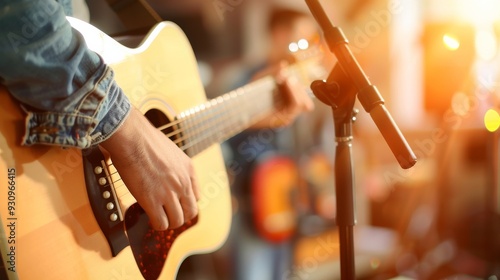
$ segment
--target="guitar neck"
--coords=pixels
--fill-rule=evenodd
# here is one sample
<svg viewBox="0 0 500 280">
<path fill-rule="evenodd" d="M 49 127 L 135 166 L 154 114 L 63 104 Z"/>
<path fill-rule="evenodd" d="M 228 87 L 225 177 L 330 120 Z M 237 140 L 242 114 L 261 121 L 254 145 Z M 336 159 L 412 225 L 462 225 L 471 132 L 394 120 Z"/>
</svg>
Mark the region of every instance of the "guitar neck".
<svg viewBox="0 0 500 280">
<path fill-rule="evenodd" d="M 224 141 L 248 128 L 252 125 L 261 120 L 274 110 L 277 102 L 275 93 L 277 88 L 275 80 L 271 77 L 267 77 L 256 81 L 192 108 L 181 113 L 176 118 L 176 123 L 178 124 L 180 133 L 176 135 L 180 138 L 179 145 L 189 156 L 193 156 L 203 151 L 212 145 Z"/>
<path fill-rule="evenodd" d="M 167 136 L 175 139 L 175 143 L 190 156 L 195 156 L 215 143 L 219 143 L 237 134 L 267 116 L 272 112 L 280 100 L 275 94 L 277 87 L 276 82 L 272 76 L 268 76 L 212 100 L 190 108 L 177 115 L 174 124 L 170 123 L 158 128 L 166 132 Z M 78 29 L 83 34 L 90 49 L 95 51 L 105 58 L 106 63 L 112 65 L 117 74 L 116 79 L 124 90 L 134 92 L 133 87 L 141 82 L 139 78 L 132 79 L 132 77 L 140 77 L 139 73 L 132 70 L 137 68 L 137 57 L 143 67 L 155 64 L 158 60 L 157 53 L 164 52 L 164 47 L 170 43 L 166 40 L 168 36 L 159 37 L 157 33 L 162 29 L 167 28 L 167 24 L 158 25 L 157 29 L 151 31 L 146 40 L 137 49 L 130 49 L 121 45 L 111 38 L 94 27 L 72 18 L 68 18 L 74 27 Z M 309 53 L 301 53 L 302 57 L 298 57 L 299 62 L 287 68 L 288 73 L 304 83 L 309 84 L 314 79 L 324 76 L 324 69 L 317 67 L 315 57 L 320 58 L 321 52 L 315 48 L 310 48 L 314 50 Z M 176 68 L 176 86 L 185 88 L 181 83 L 196 83 L 181 76 Z M 195 69 L 185 67 L 185 77 L 192 77 Z M 191 89 L 184 92 L 203 90 L 203 88 L 189 85 Z M 137 103 L 148 96 L 134 96 Z M 187 59 L 196 65 L 194 56 L 190 55 Z M 178 57 L 169 57 L 167 61 L 178 60 Z M 174 88 L 171 78 L 168 89 Z M 168 30 L 177 29 L 169 25 Z M 188 46 L 187 38 L 182 38 L 185 42 Z M 176 131 L 171 132 L 173 127 Z M 176 103 L 181 103 L 179 99 Z M 176 53 L 180 51 L 176 49 Z"/>
</svg>

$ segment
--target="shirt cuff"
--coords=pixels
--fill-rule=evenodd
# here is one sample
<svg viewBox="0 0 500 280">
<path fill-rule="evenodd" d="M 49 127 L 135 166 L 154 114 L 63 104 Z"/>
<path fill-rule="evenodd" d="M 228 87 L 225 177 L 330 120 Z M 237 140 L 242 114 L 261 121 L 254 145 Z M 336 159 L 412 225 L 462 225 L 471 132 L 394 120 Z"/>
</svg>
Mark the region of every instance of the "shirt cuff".
<svg viewBox="0 0 500 280">
<path fill-rule="evenodd" d="M 103 77 L 97 86 L 87 96 L 82 102 L 78 109 L 73 112 L 27 112 L 26 123 L 26 131 L 22 141 L 22 145 L 28 145 L 40 144 L 60 146 L 64 147 L 89 148 L 102 142 L 109 138 L 120 126 L 129 114 L 131 107 L 129 100 L 113 78 L 113 73 L 111 69 L 107 68 Z"/>
</svg>

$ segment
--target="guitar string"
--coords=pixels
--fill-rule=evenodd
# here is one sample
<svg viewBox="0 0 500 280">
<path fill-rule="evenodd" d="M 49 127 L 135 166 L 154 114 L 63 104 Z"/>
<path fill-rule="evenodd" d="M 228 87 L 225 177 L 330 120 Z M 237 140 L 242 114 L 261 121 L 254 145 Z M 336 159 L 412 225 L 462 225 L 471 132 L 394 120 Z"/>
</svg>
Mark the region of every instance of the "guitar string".
<svg viewBox="0 0 500 280">
<path fill-rule="evenodd" d="M 232 105 L 233 106 L 236 101 L 242 101 L 238 99 L 222 98 L 217 105 L 213 113 L 209 112 L 201 115 L 193 115 L 192 117 L 186 118 L 186 122 L 185 126 L 181 127 L 181 137 L 172 140 L 177 145 L 184 151 L 185 151 L 197 142 L 210 139 L 216 136 L 216 132 L 222 129 L 218 129 L 214 130 L 215 127 L 222 127 L 224 129 L 228 127 L 228 123 L 224 123 L 224 117 L 232 117 L 227 113 L 227 108 Z M 203 139 L 198 139 L 199 135 L 203 135 Z M 191 144 L 187 144 L 187 140 L 190 140 Z M 220 114 L 221 110 L 224 114 Z M 247 96 L 243 96 L 244 99 Z"/>
<path fill-rule="evenodd" d="M 198 139 L 198 141 L 190 141 L 190 143 L 181 147 L 185 150 L 202 142 L 207 138 L 212 136 L 206 132 L 212 131 L 214 126 L 215 127 L 219 125 L 214 122 L 210 122 L 211 128 L 210 126 L 200 131 L 196 130 L 192 133 L 185 133 L 185 131 L 189 131 L 194 127 L 197 127 L 203 124 L 208 119 L 212 119 L 214 115 L 213 113 L 209 118 L 207 118 L 202 122 L 197 121 L 193 127 L 191 127 L 188 125 L 174 132 L 167 135 L 169 137 L 175 136 L 179 134 L 184 133 L 182 137 L 178 138 L 174 141 L 177 145 L 189 139 Z M 225 106 L 229 102 L 241 101 L 240 99 L 236 99 L 231 95 L 235 94 L 236 96 L 241 95 L 235 91 L 242 90 L 245 98 L 254 97 L 249 94 L 246 94 L 245 91 L 254 91 L 256 87 L 263 86 L 269 86 L 269 84 L 260 85 L 265 82 L 263 77 L 261 80 L 261 84 L 254 84 L 253 83 L 253 88 L 247 89 L 244 87 L 241 88 L 224 95 L 224 96 L 229 97 L 218 104 L 217 104 L 219 108 Z M 303 81 L 304 80 L 314 80 L 310 78 L 306 79 L 303 76 L 312 76 L 301 71 L 305 67 L 300 67 L 296 64 L 287 69 L 288 73 L 293 72 L 295 77 L 301 76 Z M 284 100 L 278 99 L 278 101 L 274 103 L 274 107 L 281 106 L 281 102 Z M 219 118 L 219 123 L 221 122 L 226 123 L 224 119 L 220 119 L 221 115 L 215 115 L 216 118 Z M 310 89 L 306 89 L 310 97 L 315 98 Z M 222 116 L 227 119 L 234 116 L 226 113 Z M 249 103 L 255 106 L 259 104 L 248 100 Z M 230 132 L 238 131 L 238 129 L 232 129 L 228 131 Z M 272 87 L 275 88 L 276 87 L 276 83 L 272 82 Z M 220 136 L 217 140 L 218 141 L 222 140 Z M 232 126 L 226 124 L 227 128 Z M 199 138 L 200 133 L 203 137 Z M 321 75 L 325 75 L 322 72 Z M 259 100 L 257 97 L 255 100 Z M 234 107 L 233 105 L 230 110 Z M 274 81 L 272 78 L 271 81 Z M 250 84 L 246 86 L 252 85 Z M 243 104 L 243 102 L 239 102 Z"/>
<path fill-rule="evenodd" d="M 215 117 L 219 122 L 223 122 L 226 120 L 220 118 L 222 115 L 226 119 L 233 119 L 232 116 L 239 113 L 235 108 L 235 106 L 231 106 L 230 113 L 221 115 L 222 114 L 215 114 L 213 113 L 208 115 L 208 117 L 204 117 L 203 123 L 210 119 Z M 115 190 L 120 190 L 121 188 L 127 186 L 123 183 L 120 185 L 115 185 L 120 181 L 124 182 L 118 173 L 119 178 L 113 182 Z M 203 129 L 194 134 L 200 134 L 207 130 L 211 130 L 216 125 L 211 122 L 212 127 L 209 126 L 204 128 Z M 185 151 L 190 148 L 196 143 L 194 141 L 189 145 L 180 146 L 181 150 Z M 185 129 L 179 129 L 174 133 L 166 134 L 170 137 L 177 135 L 182 133 L 178 131 L 185 131 Z M 228 104 L 228 102 L 235 103 L 235 101 L 239 101 L 238 99 L 230 98 L 226 100 L 226 105 L 235 105 L 233 104 Z M 199 137 L 197 142 L 204 141 L 204 138 L 213 137 L 209 134 L 205 133 L 203 138 Z M 177 122 L 179 124 L 183 123 L 187 119 L 182 119 Z M 118 196 L 120 198 L 121 198 L 130 193 L 128 192 Z M 237 126 L 236 128 L 229 131 L 238 131 L 240 130 Z M 250 103 L 255 107 L 259 103 Z M 222 108 L 222 106 L 217 106 L 216 110 Z M 113 162 L 107 166 L 109 167 L 113 166 Z M 215 105 L 221 105 L 222 103 L 221 101 Z M 114 172 L 111 176 L 115 175 L 119 172 Z M 185 134 L 188 139 L 190 135 L 185 133 Z M 186 126 L 184 127 L 190 128 L 190 126 Z M 176 144 L 180 143 L 178 140 Z M 231 125 L 227 126 L 231 128 Z M 196 125 L 192 127 L 199 126 Z M 250 95 L 246 95 L 247 97 Z M 161 127 L 157 129 L 161 129 Z"/>
<path fill-rule="evenodd" d="M 115 180 L 113 179 L 111 180 L 116 191 L 119 191 L 121 188 L 126 186 L 123 182 L 123 180 L 119 175 L 117 171 L 115 171 L 110 173 L 111 178 L 117 175 L 118 175 L 119 178 Z M 230 113 L 223 115 L 219 115 L 215 117 L 219 117 L 219 122 L 220 120 L 220 116 L 227 116 L 226 119 L 234 119 L 232 120 L 236 119 L 231 117 L 239 113 L 236 109 L 237 108 L 232 108 Z M 191 147 L 192 146 L 185 145 L 178 148 L 182 149 L 181 150 L 185 151 Z M 121 195 L 117 195 L 118 198 L 122 198 L 130 193 L 127 192 Z M 109 169 L 113 166 L 114 168 L 114 164 L 112 162 L 107 164 Z M 204 138 L 211 137 L 211 135 L 207 135 L 203 138 L 198 138 L 202 140 L 203 142 Z M 210 130 L 211 128 L 212 127 L 207 127 L 202 130 Z M 255 103 L 252 104 L 255 108 L 257 104 Z M 233 130 L 239 131 L 237 130 L 241 130 L 237 128 Z M 122 182 L 119 186 L 118 183 L 121 181 Z M 201 133 L 200 131 L 198 134 Z M 229 105 L 231 104 L 226 104 Z"/>
<path fill-rule="evenodd" d="M 235 106 L 231 103 L 235 103 L 239 101 L 238 105 L 247 103 L 249 98 L 253 95 L 248 94 L 262 86 L 269 86 L 269 83 L 260 85 L 266 81 L 260 81 L 260 84 L 255 84 L 250 87 L 244 87 L 239 90 L 236 90 L 215 99 L 215 102 L 211 101 L 212 105 L 215 109 L 204 116 L 204 120 L 200 122 L 196 114 L 189 115 L 184 119 L 180 119 L 181 122 L 176 123 L 179 124 L 185 120 L 188 124 L 169 134 L 167 134 L 167 137 L 177 136 L 183 134 L 178 138 L 173 142 L 178 145 L 182 142 L 194 137 L 194 135 L 207 135 L 207 130 L 210 132 L 221 123 L 221 117 L 225 117 L 227 118 L 236 116 L 234 115 L 228 115 L 226 112 L 228 104 L 229 105 Z M 205 129 L 199 130 L 194 134 L 196 128 L 204 125 L 207 121 L 212 119 L 219 120 L 216 122 L 211 122 Z M 160 131 L 170 126 L 168 124 L 165 126 L 159 127 Z M 194 125 L 189 124 L 191 121 L 197 121 Z M 219 114 L 222 109 L 224 114 Z M 240 98 L 234 98 L 236 97 L 242 97 Z"/>
<path fill-rule="evenodd" d="M 190 138 L 198 139 L 198 141 L 191 141 L 189 145 L 180 146 L 179 148 L 184 151 L 203 141 L 207 138 L 213 137 L 210 133 L 206 133 L 207 129 L 209 132 L 221 122 L 225 122 L 228 118 L 234 120 L 233 116 L 237 115 L 239 112 L 235 111 L 234 104 L 227 104 L 230 103 L 236 103 L 236 101 L 240 101 L 240 105 L 242 102 L 234 97 L 242 96 L 242 99 L 247 98 L 251 95 L 247 92 L 253 91 L 260 84 L 250 84 L 245 87 L 234 90 L 219 97 L 208 101 L 204 103 L 206 109 L 216 107 L 211 112 L 204 110 L 199 110 L 201 106 L 197 106 L 198 110 L 194 108 L 189 110 L 195 110 L 193 116 L 198 118 L 190 119 L 178 119 L 165 125 L 158 127 L 159 130 L 164 130 L 183 123 L 196 120 L 195 124 L 190 126 L 188 125 L 184 126 L 166 135 L 169 138 L 180 135 L 184 135 L 172 142 L 178 145 Z M 115 190 L 118 190 L 125 186 L 123 180 L 119 175 L 117 171 L 110 174 L 111 177 L 118 174 L 119 178 L 113 182 Z M 225 109 L 224 106 L 232 105 L 229 110 L 232 113 L 224 114 L 219 114 L 216 112 Z M 202 125 L 201 130 L 197 129 L 190 133 L 185 132 L 191 130 Z M 209 126 L 203 127 L 207 121 L 213 120 L 214 118 L 217 122 L 214 121 L 210 122 Z M 122 198 L 130 193 L 128 192 L 118 196 L 118 198 Z M 281 99 L 276 102 L 275 106 L 281 106 Z M 237 127 L 228 131 L 230 132 L 241 130 Z M 207 114 L 200 118 L 200 113 L 207 112 L 210 114 Z M 255 102 L 250 102 L 254 107 L 259 104 Z M 112 163 L 108 164 L 108 168 L 115 165 Z M 118 186 L 114 185 L 121 181 L 123 182 Z M 204 137 L 193 137 L 201 134 Z M 231 124 L 227 126 L 232 128 Z M 237 119 L 236 122 L 230 123 L 238 123 Z M 255 100 L 259 100 L 257 97 Z M 216 139 L 220 141 L 222 139 Z"/>
<path fill-rule="evenodd" d="M 221 108 L 226 102 L 231 102 L 236 99 L 233 97 L 242 95 L 249 96 L 248 92 L 255 91 L 257 87 L 261 84 L 266 82 L 266 78 L 270 80 L 270 76 L 256 81 L 238 89 L 234 90 L 219 97 L 208 101 L 203 104 L 187 110 L 183 113 L 191 112 L 192 114 L 188 115 L 188 117 L 197 113 L 200 113 L 205 110 L 200 111 L 200 107 L 210 108 L 211 107 Z M 182 123 L 186 119 L 178 119 L 174 121 L 162 126 L 158 127 L 159 130 L 163 130 L 171 128 Z M 193 127 L 185 126 L 167 135 L 167 137 L 171 137 L 176 136 L 183 133 L 187 130 Z M 296 73 L 302 68 L 295 65 L 289 67 L 286 71 Z M 175 143 L 178 144 L 190 138 L 188 134 L 186 137 L 177 138 Z M 221 117 L 217 115 L 215 109 L 211 115 L 209 115 L 209 118 L 216 117 Z M 304 76 L 303 74 L 295 75 L 296 76 Z M 199 123 L 194 125 L 199 127 Z M 201 132 L 204 134 L 206 132 Z M 207 128 L 206 130 L 211 129 Z M 243 93 L 239 92 L 243 91 Z"/>
<path fill-rule="evenodd" d="M 229 102 L 237 101 L 239 100 L 234 98 L 235 96 L 244 95 L 248 98 L 251 94 L 246 94 L 251 91 L 255 91 L 257 87 L 262 86 L 269 86 L 269 84 L 260 85 L 266 82 L 264 78 L 253 83 L 239 89 L 230 92 L 218 98 L 211 100 L 203 105 L 213 103 L 214 100 L 219 100 L 219 102 L 211 106 L 221 107 Z M 182 128 L 167 135 L 167 137 L 172 137 L 182 133 L 187 130 L 192 129 L 189 125 Z M 288 68 L 288 72 L 293 72 L 296 74 L 295 77 L 300 76 L 305 76 L 297 70 L 303 69 L 295 64 L 295 67 L 292 66 Z M 185 141 L 190 138 L 193 138 L 192 135 L 187 134 L 182 137 L 176 139 L 175 143 L 178 144 Z M 159 127 L 160 130 L 171 128 L 173 125 L 177 125 L 181 123 L 183 119 L 179 119 L 179 120 L 171 124 L 169 124 Z M 203 124 L 201 122 L 197 122 L 194 127 L 198 126 Z M 206 135 L 206 131 L 202 131 L 198 134 Z M 209 118 L 216 117 L 221 117 L 213 114 Z M 243 94 L 236 93 L 239 91 L 243 91 Z M 212 130 L 209 126 L 206 130 Z M 277 84 L 273 82 L 274 88 Z M 217 125 L 213 124 L 211 125 L 214 127 Z M 250 86 L 254 87 L 246 88 Z M 258 98 L 254 99 L 258 101 Z M 251 104 L 255 104 L 252 101 Z M 280 105 L 279 103 L 275 105 Z M 223 115 L 226 116 L 227 114 Z M 299 74 L 296 73 L 299 72 Z"/>
<path fill-rule="evenodd" d="M 123 181 L 121 177 L 119 177 L 119 179 L 112 181 L 116 191 L 122 187 L 126 187 L 124 183 L 120 185 L 115 185 L 120 181 L 124 182 Z M 178 148 L 182 149 L 181 150 L 185 151 L 193 146 L 191 145 L 185 145 Z M 225 115 L 234 115 L 240 113 L 235 109 L 237 108 L 233 108 L 231 113 Z M 206 135 L 206 136 L 202 138 L 200 136 L 200 141 L 204 141 L 204 138 L 211 137 L 210 135 Z M 117 171 L 114 172 L 110 174 L 111 176 L 115 175 L 119 175 Z M 126 195 L 128 195 L 128 193 L 124 193 L 123 195 L 117 197 L 121 198 Z M 111 163 L 109 164 L 108 165 L 108 169 L 109 168 L 115 164 Z M 240 130 L 237 126 L 235 130 L 234 128 L 233 131 L 238 131 Z M 204 129 L 205 130 L 209 130 L 213 128 L 209 127 Z M 257 103 L 256 103 L 251 104 L 255 107 L 256 107 Z M 230 116 L 226 118 L 235 119 Z M 219 115 L 222 116 L 224 115 Z M 227 126 L 230 127 L 232 126 Z"/>
<path fill-rule="evenodd" d="M 109 175 L 112 177 L 118 174 L 118 179 L 116 180 L 111 180 L 115 189 L 115 191 L 120 191 L 122 187 L 126 187 L 125 183 L 124 183 L 122 178 L 119 175 L 117 171 L 114 172 Z M 235 106 L 231 106 L 231 111 L 233 112 L 223 115 L 224 116 L 229 116 L 226 118 L 235 119 L 230 117 L 233 114 L 237 114 L 238 112 Z M 119 197 L 117 198 L 122 198 L 130 193 L 127 188 L 127 192 L 126 192 L 121 195 L 116 195 Z M 185 145 L 180 147 L 183 151 L 185 151 L 193 145 L 189 146 Z M 258 104 L 254 102 L 255 103 L 250 103 L 252 104 L 254 108 L 252 109 L 258 109 Z M 231 130 L 232 132 L 236 132 L 240 130 L 237 126 L 236 128 Z M 108 168 L 115 165 L 112 163 L 108 164 Z M 206 119 L 210 119 L 214 117 L 210 116 L 209 118 L 204 118 Z M 204 129 L 210 129 L 209 125 Z M 121 181 L 122 182 L 119 186 L 117 183 Z M 230 99 L 230 101 L 233 101 L 238 99 Z M 204 138 L 210 137 L 212 137 L 209 135 Z M 202 140 L 199 141 L 203 141 L 203 138 L 198 138 Z M 221 116 L 221 113 L 216 116 Z M 182 120 L 180 120 L 179 123 L 182 123 Z M 233 105 L 231 104 L 225 104 L 228 105 Z"/>
<path fill-rule="evenodd" d="M 243 91 L 247 91 L 242 94 L 246 94 L 254 89 L 252 88 L 254 84 L 252 83 L 238 89 L 233 90 L 216 98 L 207 101 L 197 106 L 188 109 L 183 112 L 182 112 L 177 116 L 181 116 L 183 114 L 188 114 L 188 117 L 189 115 L 197 113 L 195 112 L 198 108 L 198 113 L 201 108 L 202 107 L 207 108 L 206 109 L 214 107 L 218 107 L 217 105 L 221 104 L 223 99 L 228 96 L 231 96 L 227 99 L 233 98 L 235 96 L 231 94 L 234 92 Z M 159 127 L 157 129 L 161 130 L 165 130 L 173 127 L 182 123 L 184 119 L 177 119 L 169 123 Z M 166 135 L 170 137 L 175 135 Z M 256 81 L 255 83 L 259 82 L 260 81 Z"/>
<path fill-rule="evenodd" d="M 204 103 L 205 107 L 213 107 L 210 105 L 215 105 L 215 110 L 206 114 L 207 110 L 202 110 L 201 113 L 205 113 L 201 119 L 199 118 L 193 126 L 181 126 L 181 128 L 165 135 L 170 138 L 181 134 L 184 135 L 173 142 L 178 145 L 190 138 L 192 138 L 196 135 L 202 134 L 204 138 L 198 137 L 198 141 L 192 142 L 190 146 L 186 145 L 178 147 L 184 151 L 193 146 L 198 142 L 202 141 L 206 138 L 210 138 L 213 136 L 209 133 L 206 133 L 206 130 L 212 130 L 215 125 L 220 122 L 223 122 L 229 118 L 235 122 L 231 116 L 239 113 L 234 109 L 235 98 L 231 99 L 237 91 L 241 92 L 241 90 L 236 90 L 222 96 L 222 99 L 210 100 Z M 109 175 L 109 181 L 113 182 L 113 187 L 116 191 L 120 190 L 124 185 L 123 180 L 116 170 Z M 168 129 L 186 122 L 186 119 L 176 119 L 176 120 L 158 128 L 161 131 Z M 217 111 L 221 110 L 228 105 L 233 105 L 230 109 L 230 114 L 224 115 L 225 119 L 220 119 L 221 116 L 217 114 Z M 218 122 L 214 124 L 213 122 L 207 126 L 206 122 L 214 119 Z M 128 192 L 117 197 L 122 198 L 130 193 Z M 245 89 L 243 86 L 243 94 L 248 98 L 249 94 L 245 94 Z M 112 162 L 111 164 L 108 164 L 108 169 L 115 165 Z M 119 187 L 114 185 L 121 181 L 122 183 Z M 118 174 L 118 179 L 114 181 L 113 177 Z M 236 128 L 229 131 L 237 131 L 240 129 Z M 246 92 L 253 90 L 247 87 Z M 196 108 L 200 109 L 200 105 L 194 109 L 197 114 Z M 192 121 L 195 119 L 187 119 L 187 121 Z M 228 97 L 227 102 L 223 97 Z M 289 69 L 293 69 L 296 67 L 289 67 Z M 255 106 L 256 103 L 249 102 Z M 222 102 L 217 102 L 217 100 L 222 100 Z M 185 132 L 189 130 L 189 134 Z M 232 104 L 228 104 L 229 101 Z"/>
<path fill-rule="evenodd" d="M 236 117 L 238 112 L 227 113 L 227 107 L 235 107 L 234 103 L 239 102 L 237 105 L 247 103 L 253 104 L 253 108 L 259 105 L 254 102 L 247 101 L 252 95 L 246 93 L 250 91 L 255 90 L 256 86 L 251 87 L 253 88 L 239 89 L 240 93 L 232 92 L 226 94 L 226 98 L 218 98 L 219 100 L 217 104 L 214 100 L 210 101 L 214 108 L 212 111 L 198 112 L 198 114 L 193 114 L 191 118 L 179 119 L 175 122 L 158 127 L 159 130 L 164 130 L 175 125 L 181 124 L 179 129 L 178 129 L 165 135 L 170 138 L 174 137 L 178 137 L 172 140 L 176 144 L 184 151 L 204 141 L 206 141 L 213 137 L 215 137 L 219 141 L 221 137 L 214 134 L 214 128 L 219 126 L 223 123 L 228 127 L 232 127 L 233 124 L 237 124 L 239 121 Z M 193 139 L 189 143 L 182 146 L 180 144 L 189 139 Z M 241 94 L 243 98 L 236 99 L 235 96 L 240 96 Z M 224 110 L 224 114 L 220 114 L 220 110 Z M 232 129 L 229 131 L 238 131 L 238 129 Z M 227 122 L 228 119 L 233 120 L 233 122 Z M 268 86 L 268 84 L 264 84 L 263 86 Z M 247 102 L 241 102 L 242 99 Z M 194 125 L 190 124 L 195 121 Z"/>
<path fill-rule="evenodd" d="M 187 125 L 188 132 L 174 142 L 178 145 L 185 142 L 181 149 L 186 150 L 190 148 L 194 148 L 196 155 L 199 149 L 195 150 L 199 145 L 203 143 L 211 144 L 225 139 L 230 132 L 242 130 L 243 127 L 247 127 L 251 122 L 245 121 L 244 123 L 242 119 L 234 118 L 239 115 L 239 111 L 234 111 L 234 105 L 225 103 L 225 105 L 233 105 L 228 111 L 231 112 L 222 115 L 218 115 L 212 118 L 212 122 L 208 123 L 208 126 L 202 127 L 198 129 L 191 130 L 191 126 Z M 262 118 L 267 111 L 263 111 L 259 112 L 259 103 L 252 103 L 251 107 L 254 117 L 254 121 Z M 226 129 L 220 130 L 214 129 L 214 127 L 218 127 L 223 123 Z M 268 107 L 280 106 L 282 103 L 277 103 Z M 210 142 L 211 137 L 215 137 L 216 141 Z M 191 140 L 186 142 L 186 140 Z"/>
<path fill-rule="evenodd" d="M 201 106 L 204 105 L 207 107 L 211 107 L 215 104 L 210 104 L 212 103 L 216 100 L 221 98 L 222 97 L 230 95 L 231 93 L 243 90 L 244 91 L 250 91 L 254 90 L 251 87 L 256 85 L 260 82 L 264 82 L 265 79 L 269 79 L 270 77 L 268 76 L 252 82 L 244 86 L 237 89 L 233 90 L 228 93 L 224 94 L 219 97 L 209 100 L 202 104 L 193 108 L 189 109 L 184 112 L 186 112 Z M 297 72 L 301 73 L 304 71 L 298 71 L 304 68 L 303 67 L 299 67 L 299 62 L 298 62 L 293 65 L 287 67 L 286 71 L 290 76 L 290 73 L 294 73 L 296 74 Z M 177 120 L 157 128 L 161 130 L 167 129 L 179 124 L 182 120 Z M 305 76 L 301 74 L 298 75 L 295 75 L 295 77 L 300 76 Z M 309 80 L 314 80 L 312 79 L 306 79 Z M 317 55 L 314 56 L 318 57 Z M 250 87 L 249 89 L 246 88 Z"/>
<path fill-rule="evenodd" d="M 185 119 L 179 119 L 157 128 L 162 131 L 177 125 L 191 122 L 196 120 L 195 125 L 184 125 L 170 133 L 165 135 L 170 138 L 177 137 L 172 141 L 184 151 L 190 148 L 195 149 L 197 144 L 202 143 L 208 139 L 215 137 L 217 141 L 212 142 L 208 141 L 208 144 L 223 140 L 223 138 L 210 132 L 220 123 L 227 123 L 218 113 L 228 102 L 233 103 L 239 100 L 233 97 L 242 95 L 247 98 L 251 95 L 246 93 L 254 90 L 262 83 L 264 83 L 266 78 L 263 78 L 240 88 L 216 98 L 208 101 L 203 104 L 190 109 L 183 113 L 191 112 Z M 287 68 L 287 71 L 296 73 L 298 69 L 302 69 L 296 64 Z M 203 105 L 206 108 L 215 107 L 215 110 L 206 114 L 207 110 L 201 109 Z M 200 113 L 205 113 L 203 118 L 188 118 L 192 115 L 195 116 Z M 192 141 L 182 146 L 179 145 L 189 139 L 197 139 L 196 141 Z M 213 119 L 217 120 L 211 122 L 209 126 L 203 128 L 203 125 L 208 121 Z M 231 132 L 240 130 L 236 128 L 228 131 L 224 137 L 226 137 Z M 223 117 L 229 118 L 233 115 L 225 114 L 224 113 Z M 274 82 L 272 86 L 277 86 Z M 204 137 L 199 137 L 200 134 Z M 274 105 L 281 105 L 278 103 Z M 228 125 L 227 127 L 232 127 Z"/>
</svg>

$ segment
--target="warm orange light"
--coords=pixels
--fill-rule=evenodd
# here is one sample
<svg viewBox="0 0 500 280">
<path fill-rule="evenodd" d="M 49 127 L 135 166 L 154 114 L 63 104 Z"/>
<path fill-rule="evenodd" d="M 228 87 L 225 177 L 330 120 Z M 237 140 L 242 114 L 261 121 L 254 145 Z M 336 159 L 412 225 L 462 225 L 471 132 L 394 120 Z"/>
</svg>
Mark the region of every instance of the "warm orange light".
<svg viewBox="0 0 500 280">
<path fill-rule="evenodd" d="M 487 111 L 484 117 L 484 121 L 486 129 L 491 132 L 493 132 L 497 131 L 500 126 L 500 117 L 499 113 L 495 110 L 493 109 L 491 109 Z"/>
<path fill-rule="evenodd" d="M 455 16 L 456 18 L 473 23 L 478 26 L 482 26 L 490 24 L 495 21 L 500 20 L 500 13 L 498 12 L 500 8 L 500 1 L 496 0 L 451 0 L 449 1 L 428 1 L 431 2 L 436 2 L 436 7 L 439 7 Z"/>
<path fill-rule="evenodd" d="M 496 36 L 493 30 L 478 30 L 476 37 L 476 49 L 478 57 L 486 61 L 490 61 L 494 59 L 496 55 L 498 47 L 498 44 Z"/>
<path fill-rule="evenodd" d="M 450 34 L 445 34 L 443 37 L 443 42 L 448 49 L 453 51 L 457 50 L 460 46 L 460 42 L 454 35 Z"/>
</svg>

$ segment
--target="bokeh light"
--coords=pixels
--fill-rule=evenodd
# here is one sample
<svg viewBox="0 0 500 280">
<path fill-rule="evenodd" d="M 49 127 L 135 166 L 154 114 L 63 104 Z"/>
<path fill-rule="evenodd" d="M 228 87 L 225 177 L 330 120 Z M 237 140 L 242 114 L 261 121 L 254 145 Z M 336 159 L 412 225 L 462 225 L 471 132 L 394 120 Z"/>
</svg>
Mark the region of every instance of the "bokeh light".
<svg viewBox="0 0 500 280">
<path fill-rule="evenodd" d="M 305 39 L 300 39 L 298 42 L 298 46 L 301 50 L 305 50 L 309 48 L 309 42 Z"/>
<path fill-rule="evenodd" d="M 448 33 L 443 36 L 443 42 L 448 49 L 454 51 L 460 48 L 460 41 L 452 34 Z"/>
<path fill-rule="evenodd" d="M 500 126 L 500 117 L 499 113 L 495 110 L 494 109 L 490 109 L 485 113 L 484 120 L 485 126 L 488 131 L 493 132 L 497 131 Z"/>
<path fill-rule="evenodd" d="M 299 47 L 297 43 L 293 42 L 289 44 L 289 51 L 293 53 L 297 52 L 299 49 Z"/>
</svg>

